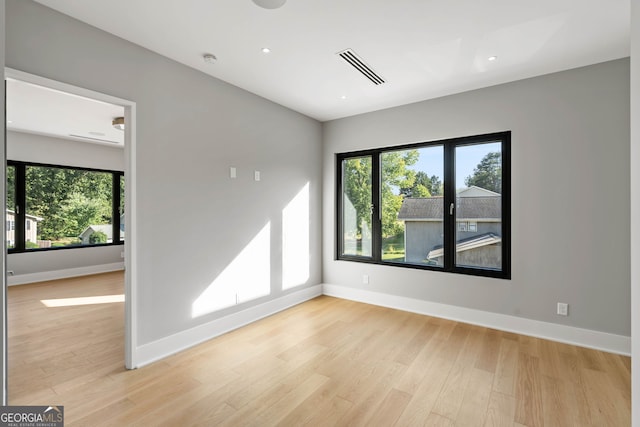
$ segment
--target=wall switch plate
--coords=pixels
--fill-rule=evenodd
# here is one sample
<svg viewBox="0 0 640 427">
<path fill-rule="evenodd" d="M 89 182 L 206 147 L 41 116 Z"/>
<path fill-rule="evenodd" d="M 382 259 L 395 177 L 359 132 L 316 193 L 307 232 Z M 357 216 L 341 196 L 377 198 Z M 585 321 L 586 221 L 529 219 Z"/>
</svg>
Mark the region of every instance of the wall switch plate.
<svg viewBox="0 0 640 427">
<path fill-rule="evenodd" d="M 234 179 L 238 176 L 237 175 L 236 167 L 230 167 L 230 178 Z"/>
<path fill-rule="evenodd" d="M 364 276 L 363 274 L 362 283 L 365 284 L 369 284 L 369 276 L 365 274 Z"/>
<path fill-rule="evenodd" d="M 561 302 L 557 303 L 557 314 L 563 316 L 568 316 L 568 304 L 566 303 L 559 303 Z"/>
<path fill-rule="evenodd" d="M 256 181 L 260 181 L 261 179 L 261 175 L 260 171 L 254 171 L 254 180 Z"/>
</svg>

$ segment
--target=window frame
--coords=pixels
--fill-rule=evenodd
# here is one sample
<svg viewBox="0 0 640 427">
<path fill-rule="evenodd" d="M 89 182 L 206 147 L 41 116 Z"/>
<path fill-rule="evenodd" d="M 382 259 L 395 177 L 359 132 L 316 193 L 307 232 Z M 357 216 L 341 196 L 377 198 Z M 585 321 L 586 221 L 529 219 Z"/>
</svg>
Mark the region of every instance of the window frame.
<svg viewBox="0 0 640 427">
<path fill-rule="evenodd" d="M 511 280 L 511 156 L 510 152 L 511 138 L 511 130 L 493 133 L 384 147 L 335 154 L 336 185 L 335 190 L 335 260 L 349 261 L 389 266 L 417 269 L 504 279 Z M 501 254 L 502 269 L 495 269 L 455 265 L 456 235 L 456 216 L 445 214 L 443 220 L 444 236 L 443 240 L 444 258 L 444 266 L 437 266 L 388 261 L 382 260 L 382 243 L 381 222 L 379 213 L 381 208 L 381 174 L 380 167 L 381 155 L 386 152 L 424 148 L 439 145 L 443 147 L 443 157 L 444 207 L 456 203 L 455 160 L 456 147 L 497 142 L 501 144 L 502 180 L 501 207 L 502 220 L 501 225 L 502 239 Z M 343 255 L 343 246 L 343 162 L 349 158 L 370 157 L 372 164 L 372 184 L 371 199 L 373 216 L 371 225 L 372 235 L 372 256 Z"/>
<path fill-rule="evenodd" d="M 125 175 L 122 171 L 63 165 L 7 160 L 6 167 L 15 167 L 15 199 L 17 211 L 15 214 L 15 232 L 14 247 L 6 249 L 9 254 L 18 253 L 27 253 L 98 247 L 124 245 L 124 241 L 120 241 L 120 177 Z M 111 212 L 112 218 L 112 242 L 108 243 L 100 243 L 42 248 L 26 248 L 26 213 L 23 207 L 26 206 L 26 167 L 40 167 L 53 168 L 111 174 L 112 178 L 112 208 Z M 7 208 L 5 201 L 5 211 Z"/>
</svg>

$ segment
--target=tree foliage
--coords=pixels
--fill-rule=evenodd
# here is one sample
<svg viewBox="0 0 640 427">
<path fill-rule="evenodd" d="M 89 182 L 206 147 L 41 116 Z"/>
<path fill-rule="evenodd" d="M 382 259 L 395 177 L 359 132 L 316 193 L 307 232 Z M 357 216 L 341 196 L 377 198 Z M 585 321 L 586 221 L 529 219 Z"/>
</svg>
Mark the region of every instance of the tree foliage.
<svg viewBox="0 0 640 427">
<path fill-rule="evenodd" d="M 412 186 L 408 187 L 404 187 L 400 189 L 400 193 L 407 197 L 417 198 L 424 197 L 440 196 L 443 192 L 443 186 L 441 180 L 435 174 L 429 177 L 427 173 L 423 171 L 419 171 L 415 173 L 415 179 Z"/>
<path fill-rule="evenodd" d="M 371 205 L 372 179 L 371 175 L 372 171 L 371 157 L 356 158 L 346 159 L 343 163 L 343 191 L 345 200 L 352 205 L 355 213 L 355 230 L 349 230 L 357 235 L 357 237 L 362 237 L 364 226 L 371 230 Z M 345 211 L 349 209 L 343 207 Z"/>
<path fill-rule="evenodd" d="M 387 237 L 396 235 L 403 231 L 402 223 L 398 221 L 397 217 L 404 195 L 398 191 L 402 188 L 412 188 L 416 178 L 416 172 L 408 167 L 418 162 L 419 154 L 418 150 L 409 150 L 405 151 L 389 152 L 381 154 L 381 172 L 382 230 L 382 236 Z M 365 229 L 371 229 L 372 181 L 372 166 L 370 157 L 346 159 L 343 163 L 343 189 L 345 197 L 352 206 L 356 216 L 355 220 L 357 237 L 361 238 Z"/>
<path fill-rule="evenodd" d="M 474 170 L 472 175 L 468 176 L 465 180 L 465 183 L 468 187 L 475 186 L 502 194 L 502 178 L 501 157 L 501 153 L 497 152 L 491 152 L 486 154 Z"/>
<path fill-rule="evenodd" d="M 107 243 L 107 235 L 104 233 L 100 231 L 96 231 L 89 236 L 89 243 L 92 244 Z"/>
<path fill-rule="evenodd" d="M 111 223 L 112 175 L 109 173 L 50 167 L 28 166 L 26 172 L 26 213 L 44 218 L 38 224 L 38 240 L 56 240 L 66 237 L 76 237 L 88 226 L 92 224 L 106 224 Z"/>
<path fill-rule="evenodd" d="M 6 177 L 7 181 L 6 186 L 7 190 L 6 191 L 6 198 L 7 208 L 13 210 L 15 209 L 15 189 L 16 187 L 15 178 L 16 174 L 14 165 L 6 168 Z"/>
<path fill-rule="evenodd" d="M 382 237 L 385 238 L 399 234 L 403 231 L 403 224 L 397 218 L 404 196 L 398 189 L 413 187 L 416 177 L 417 172 L 407 167 L 416 164 L 419 158 L 419 152 L 415 150 L 387 152 L 381 155 L 381 184 L 382 214 Z M 397 190 L 398 194 L 394 194 Z"/>
</svg>

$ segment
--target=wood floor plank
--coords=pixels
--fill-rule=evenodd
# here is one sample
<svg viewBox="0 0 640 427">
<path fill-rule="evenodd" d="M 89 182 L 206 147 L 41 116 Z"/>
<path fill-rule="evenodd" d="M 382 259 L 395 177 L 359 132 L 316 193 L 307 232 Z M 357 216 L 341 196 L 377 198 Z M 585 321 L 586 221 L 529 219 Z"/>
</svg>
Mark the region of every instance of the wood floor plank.
<svg viewBox="0 0 640 427">
<path fill-rule="evenodd" d="M 531 427 L 536 427 L 544 425 L 543 417 L 541 380 L 539 376 L 539 359 L 526 352 L 519 353 L 516 393 L 517 404 L 516 409 L 516 419 L 515 421 Z"/>
<path fill-rule="evenodd" d="M 500 343 L 500 348 L 494 377 L 493 390 L 506 395 L 515 397 L 516 384 L 518 360 L 518 345 L 516 341 L 506 339 L 502 339 Z"/>
<path fill-rule="evenodd" d="M 42 301 L 123 294 L 123 275 L 119 272 L 8 288 L 9 380 L 9 404 L 64 405 L 67 426 L 145 426 L 279 425 L 340 426 L 344 425 L 449 426 L 621 426 L 630 424 L 630 358 L 432 317 L 323 296 L 291 308 L 137 370 L 124 370 L 124 303 L 91 304 L 50 307 Z"/>
<path fill-rule="evenodd" d="M 368 418 L 368 425 L 372 425 L 377 424 L 386 426 L 394 424 L 400 416 L 408 404 L 412 397 L 410 394 L 396 389 L 391 389 L 384 399 L 371 415 Z"/>
<path fill-rule="evenodd" d="M 438 357 L 434 357 L 426 369 L 426 374 L 420 384 L 412 394 L 413 397 L 401 415 L 396 425 L 401 426 L 413 426 L 422 425 L 431 413 L 434 406 L 440 395 L 446 381 L 453 366 L 454 361 Z"/>
<path fill-rule="evenodd" d="M 485 427 L 511 427 L 514 423 L 516 407 L 516 401 L 515 397 L 494 391 L 492 391 L 490 397 L 484 424 Z"/>
<path fill-rule="evenodd" d="M 492 390 L 493 378 L 493 374 L 482 369 L 477 368 L 473 368 L 471 374 L 468 384 L 463 396 L 461 406 L 456 416 L 455 421 L 457 425 L 470 426 L 483 426 L 488 408 Z M 485 416 L 479 416 L 479 414 L 485 414 Z"/>
<path fill-rule="evenodd" d="M 440 415 L 436 413 L 431 413 L 424 422 L 424 426 L 429 427 L 453 427 L 456 425 L 454 421 L 446 417 Z"/>
</svg>

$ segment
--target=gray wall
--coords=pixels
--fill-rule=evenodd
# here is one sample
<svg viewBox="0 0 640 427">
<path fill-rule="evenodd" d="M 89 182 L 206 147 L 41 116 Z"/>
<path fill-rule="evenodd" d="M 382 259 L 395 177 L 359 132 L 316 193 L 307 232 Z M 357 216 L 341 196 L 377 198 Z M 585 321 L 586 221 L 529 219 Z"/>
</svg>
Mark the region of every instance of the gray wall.
<svg viewBox="0 0 640 427">
<path fill-rule="evenodd" d="M 8 0 L 6 66 L 136 102 L 137 122 L 136 183 L 137 199 L 138 345 L 142 345 L 289 292 L 282 290 L 282 211 L 305 185 L 309 182 L 309 277 L 303 287 L 321 282 L 320 204 L 321 200 L 321 126 L 318 122 L 30 1 Z M 192 317 L 192 304 L 225 270 L 267 223 L 271 224 L 270 245 L 262 256 L 270 259 L 270 295 L 249 303 L 198 317 Z M 238 179 L 229 179 L 229 166 L 237 167 Z M 253 170 L 262 171 L 261 182 L 253 181 Z M 251 271 L 252 263 L 246 261 L 240 270 Z"/>
<path fill-rule="evenodd" d="M 124 155 L 123 148 L 91 143 L 13 131 L 7 131 L 7 159 L 10 160 L 91 168 L 124 171 Z"/>
<path fill-rule="evenodd" d="M 323 282 L 424 300 L 630 336 L 629 174 L 629 59 L 610 62 L 324 123 Z M 512 281 L 365 264 L 335 260 L 335 158 L 335 153 L 501 131 L 512 130 Z M 570 317 L 560 317 L 555 314 L 557 301 L 570 303 Z M 362 274 L 370 275 L 370 284 L 362 285 Z"/>
<path fill-rule="evenodd" d="M 112 147 L 19 132 L 7 132 L 7 159 L 21 161 L 114 170 L 124 171 L 124 157 L 122 148 Z M 70 249 L 56 251 L 47 251 L 32 253 L 8 254 L 7 259 L 7 269 L 13 272 L 14 276 L 37 273 L 86 267 L 123 262 L 121 252 L 125 250 L 123 246 Z"/>
</svg>

